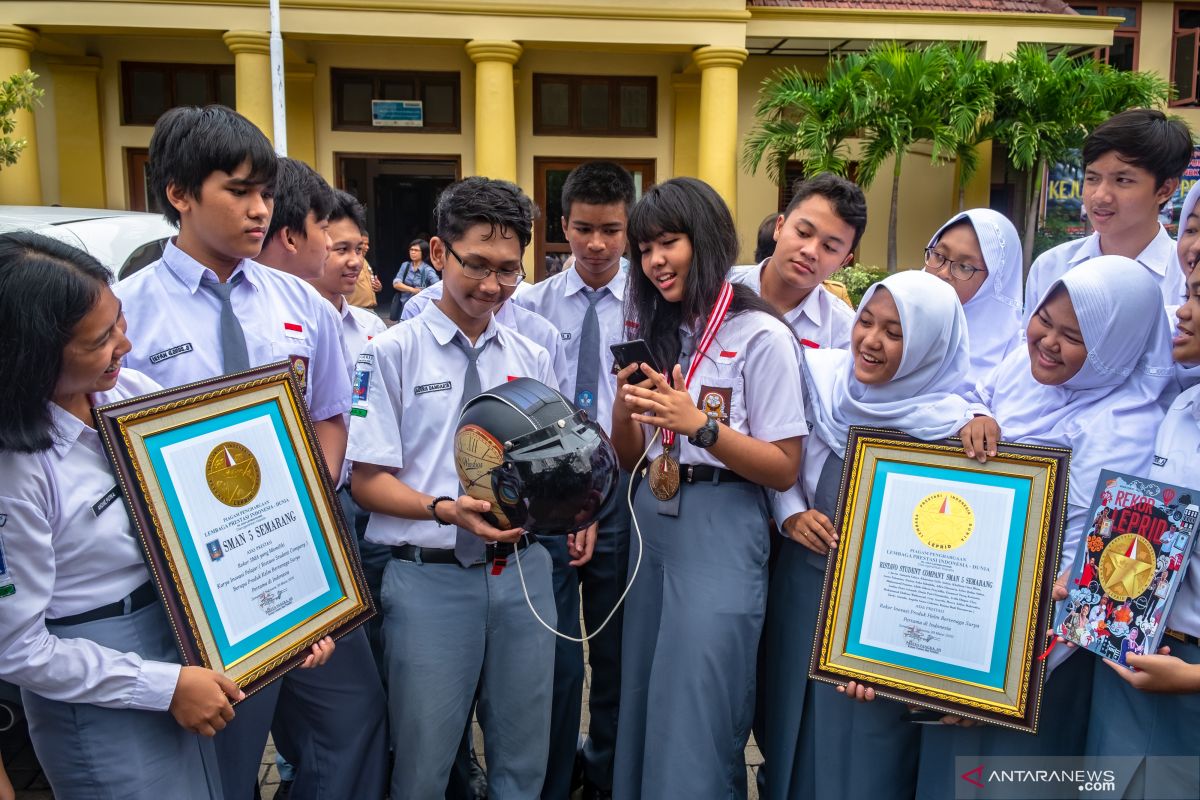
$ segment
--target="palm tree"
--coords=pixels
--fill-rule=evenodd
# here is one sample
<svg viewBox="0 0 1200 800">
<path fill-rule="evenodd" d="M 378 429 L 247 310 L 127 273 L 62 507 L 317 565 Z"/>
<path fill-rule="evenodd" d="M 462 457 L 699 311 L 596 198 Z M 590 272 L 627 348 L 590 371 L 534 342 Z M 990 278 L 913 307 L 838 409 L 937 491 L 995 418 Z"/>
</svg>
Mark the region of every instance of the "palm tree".
<svg viewBox="0 0 1200 800">
<path fill-rule="evenodd" d="M 1061 51 L 1051 59 L 1042 46 L 1022 45 L 1010 60 L 999 64 L 995 77 L 997 90 L 994 139 L 1006 145 L 1012 167 L 1031 173 L 1032 179 L 1028 183 L 1023 241 L 1024 263 L 1031 264 L 1043 178 L 1047 164 L 1072 158 L 1090 130 L 1113 114 L 1134 107 L 1150 107 L 1166 103 L 1171 89 L 1165 80 L 1149 73 L 1122 72 L 1089 58 L 1074 58 Z"/>
<path fill-rule="evenodd" d="M 803 162 L 805 175 L 810 176 L 826 171 L 846 176 L 850 162 L 847 140 L 857 135 L 859 121 L 872 101 L 864 90 L 863 72 L 866 61 L 861 54 L 850 54 L 832 58 L 824 75 L 811 75 L 793 67 L 783 69 L 765 80 L 755 110 L 759 122 L 746 139 L 742 160 L 753 174 L 766 158 L 768 175 L 778 184 L 783 181 L 788 161 L 798 159 Z"/>
<path fill-rule="evenodd" d="M 978 45 L 968 43 L 951 47 L 951 72 L 949 78 L 949 90 L 946 94 L 947 118 L 957 137 L 955 155 L 958 165 L 958 211 L 965 210 L 965 188 L 977 171 L 979 163 L 978 146 L 994 137 L 995 124 L 995 64 L 981 58 Z"/>
<path fill-rule="evenodd" d="M 936 43 L 925 47 L 909 49 L 895 42 L 883 42 L 867 51 L 864 75 L 870 86 L 872 105 L 862 121 L 863 147 L 857 180 L 864 188 L 869 187 L 885 162 L 892 159 L 892 185 L 888 232 L 887 270 L 894 273 L 897 265 L 898 196 L 904 155 L 913 144 L 926 140 L 932 143 L 931 161 L 945 164 L 959 151 L 959 136 L 947 113 L 947 99 L 951 90 L 952 52 L 946 44 Z"/>
</svg>

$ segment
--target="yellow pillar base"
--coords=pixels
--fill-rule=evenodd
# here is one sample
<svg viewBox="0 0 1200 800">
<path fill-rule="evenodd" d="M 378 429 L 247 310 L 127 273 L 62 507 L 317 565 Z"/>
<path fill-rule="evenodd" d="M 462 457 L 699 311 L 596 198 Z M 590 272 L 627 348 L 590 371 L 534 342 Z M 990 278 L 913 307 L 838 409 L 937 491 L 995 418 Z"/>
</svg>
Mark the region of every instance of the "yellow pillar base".
<svg viewBox="0 0 1200 800">
<path fill-rule="evenodd" d="M 268 33 L 255 31 L 230 31 L 223 34 L 223 41 L 234 56 L 235 72 L 236 110 L 259 128 L 273 142 L 273 105 L 272 100 L 269 37 Z"/>
<path fill-rule="evenodd" d="M 10 136 L 15 140 L 25 139 L 27 143 L 15 164 L 10 166 L 0 166 L 0 204 L 11 205 L 40 205 L 42 201 L 41 179 L 38 158 L 38 146 L 33 112 L 21 110 L 14 114 L 15 129 Z M 37 33 L 15 25 L 0 25 L 0 79 L 5 79 L 30 68 L 30 54 L 39 39 Z"/>
<path fill-rule="evenodd" d="M 517 182 L 516 122 L 513 68 L 524 49 L 514 41 L 474 40 L 466 44 L 466 51 L 476 66 L 475 107 L 475 174 L 483 176 Z"/>
<path fill-rule="evenodd" d="M 700 72 L 698 177 L 711 185 L 724 199 L 736 217 L 736 194 L 738 150 L 737 126 L 738 90 L 738 71 L 749 53 L 744 49 L 707 46 L 693 52 L 693 59 Z"/>
</svg>

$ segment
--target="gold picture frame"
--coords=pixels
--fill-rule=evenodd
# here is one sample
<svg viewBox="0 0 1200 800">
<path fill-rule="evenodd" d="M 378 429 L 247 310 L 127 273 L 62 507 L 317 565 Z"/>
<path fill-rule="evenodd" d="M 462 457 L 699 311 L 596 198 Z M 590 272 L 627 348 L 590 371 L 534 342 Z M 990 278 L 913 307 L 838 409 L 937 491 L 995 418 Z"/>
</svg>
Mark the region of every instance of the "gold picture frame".
<svg viewBox="0 0 1200 800">
<path fill-rule="evenodd" d="M 925 443 L 893 430 L 850 428 L 837 513 L 838 546 L 828 560 L 810 671 L 811 678 L 840 685 L 853 681 L 874 687 L 878 694 L 918 706 L 1036 733 L 1044 673 L 1043 646 L 1052 615 L 1051 591 L 1056 578 L 1064 523 L 1070 450 L 1004 443 L 986 465 L 966 456 L 957 438 Z"/>
<path fill-rule="evenodd" d="M 102 406 L 94 409 L 98 427 L 185 664 L 203 666 L 225 674 L 250 695 L 300 664 L 317 641 L 329 635 L 337 639 L 367 621 L 375 612 L 355 544 L 336 495 L 299 386 L 287 361 Z"/>
</svg>

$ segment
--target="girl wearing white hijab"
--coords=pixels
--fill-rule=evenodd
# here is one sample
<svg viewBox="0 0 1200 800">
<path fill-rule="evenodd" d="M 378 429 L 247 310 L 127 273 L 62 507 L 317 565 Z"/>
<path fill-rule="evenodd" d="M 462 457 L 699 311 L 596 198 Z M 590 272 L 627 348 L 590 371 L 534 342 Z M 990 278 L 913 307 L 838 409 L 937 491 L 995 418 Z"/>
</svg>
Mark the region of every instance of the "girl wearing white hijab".
<svg viewBox="0 0 1200 800">
<path fill-rule="evenodd" d="M 1200 211 L 1197 207 L 1200 196 L 1200 180 L 1192 185 L 1182 204 L 1177 234 L 1177 261 L 1186 279 L 1190 276 L 1200 258 Z M 1177 393 L 1200 383 L 1200 364 L 1176 361 L 1175 384 L 1169 391 L 1166 401 L 1170 401 Z M 1172 319 L 1179 305 L 1167 305 L 1168 319 Z M 1179 304 L 1185 303 L 1185 298 L 1180 296 Z"/>
<path fill-rule="evenodd" d="M 1007 217 L 989 208 L 978 208 L 958 213 L 942 226 L 931 239 L 925 250 L 925 269 L 951 285 L 963 306 L 970 337 L 970 387 L 979 378 L 990 373 L 1019 342 L 1022 316 L 1022 249 L 1018 233 Z"/>
<path fill-rule="evenodd" d="M 1157 280 L 1144 266 L 1121 256 L 1104 256 L 1079 264 L 1050 286 L 1033 313 L 1026 333 L 1027 347 L 1013 351 L 977 389 L 978 399 L 992 409 L 994 420 L 974 419 L 962 432 L 964 448 L 984 461 L 1002 432 L 1005 441 L 1072 448 L 1066 524 L 1056 599 L 1066 598 L 1065 586 L 1087 519 L 1092 496 L 1101 468 L 1149 476 L 1153 451 L 1150 433 L 1158 428 L 1164 413 L 1158 398 L 1172 375 L 1169 334 Z M 1092 655 L 1058 647 L 1050 654 L 1037 736 L 994 726 L 929 725 L 923 730 L 918 797 L 951 797 L 958 777 L 953 756 L 1042 755 L 1070 756 L 1083 754 L 1093 673 Z"/>
<path fill-rule="evenodd" d="M 979 411 L 955 392 L 969 370 L 966 320 L 951 288 L 931 275 L 913 270 L 893 275 L 868 289 L 853 323 L 850 350 L 815 350 L 805 353 L 807 405 L 815 425 L 805 444 L 800 480 L 790 492 L 776 497 L 775 512 L 785 535 L 769 590 L 764 659 L 766 798 L 835 797 L 912 798 L 919 731 L 900 721 L 905 708 L 888 700 L 867 706 L 846 703 L 828 685 L 806 680 L 828 548 L 837 544 L 833 524 L 848 430 L 853 424 L 896 429 L 927 441 L 954 435 Z M 856 748 L 850 737 L 870 739 L 871 769 L 855 763 Z"/>
</svg>

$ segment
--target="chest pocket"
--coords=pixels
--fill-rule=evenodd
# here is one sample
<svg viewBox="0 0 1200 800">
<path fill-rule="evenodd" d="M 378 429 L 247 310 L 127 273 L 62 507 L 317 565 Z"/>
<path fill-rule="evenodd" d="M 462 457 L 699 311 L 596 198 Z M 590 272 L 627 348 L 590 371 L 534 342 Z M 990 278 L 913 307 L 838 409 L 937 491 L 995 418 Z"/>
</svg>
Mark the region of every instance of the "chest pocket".
<svg viewBox="0 0 1200 800">
<path fill-rule="evenodd" d="M 698 408 L 721 422 L 742 433 L 749 433 L 744 384 L 742 372 L 743 364 L 740 356 L 732 359 L 720 358 L 706 358 L 693 377 L 691 386 L 699 388 L 694 400 Z"/>
</svg>

